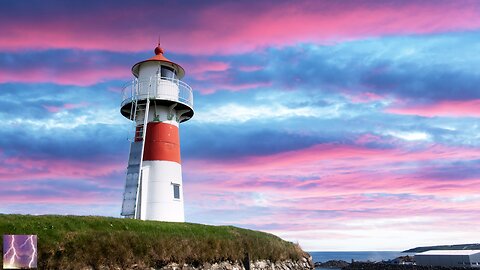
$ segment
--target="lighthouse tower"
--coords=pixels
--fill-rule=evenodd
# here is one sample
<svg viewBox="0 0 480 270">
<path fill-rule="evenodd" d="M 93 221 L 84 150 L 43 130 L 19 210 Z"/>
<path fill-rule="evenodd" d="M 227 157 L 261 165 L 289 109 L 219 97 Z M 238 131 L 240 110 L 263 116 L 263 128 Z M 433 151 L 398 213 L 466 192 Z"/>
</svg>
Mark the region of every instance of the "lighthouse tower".
<svg viewBox="0 0 480 270">
<path fill-rule="evenodd" d="M 153 220 L 179 222 L 184 222 L 184 205 L 179 135 L 179 124 L 188 120 L 193 116 L 193 96 L 191 87 L 180 80 L 186 75 L 184 69 L 179 65 L 167 59 L 160 44 L 154 49 L 155 55 L 151 58 L 137 63 L 131 68 L 135 79 L 123 89 L 123 96 L 120 110 L 122 115 L 132 121 L 135 127 L 132 131 L 134 136 L 130 145 L 130 150 L 121 215 L 130 218 L 145 220 Z"/>
</svg>

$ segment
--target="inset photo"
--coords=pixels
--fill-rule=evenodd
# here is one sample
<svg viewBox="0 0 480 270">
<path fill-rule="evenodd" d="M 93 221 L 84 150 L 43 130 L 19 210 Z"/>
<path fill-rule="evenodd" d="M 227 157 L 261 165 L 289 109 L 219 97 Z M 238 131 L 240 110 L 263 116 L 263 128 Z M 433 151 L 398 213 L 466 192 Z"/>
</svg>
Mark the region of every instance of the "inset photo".
<svg viewBox="0 0 480 270">
<path fill-rule="evenodd" d="M 37 269 L 37 235 L 3 235 L 3 269 Z"/>
</svg>

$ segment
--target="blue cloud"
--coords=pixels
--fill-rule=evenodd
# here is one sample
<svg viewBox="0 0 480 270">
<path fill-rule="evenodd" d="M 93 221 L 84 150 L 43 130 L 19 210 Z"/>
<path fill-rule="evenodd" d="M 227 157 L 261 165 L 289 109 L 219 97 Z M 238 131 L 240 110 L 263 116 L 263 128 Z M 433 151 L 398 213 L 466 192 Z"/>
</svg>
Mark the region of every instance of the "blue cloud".
<svg viewBox="0 0 480 270">
<path fill-rule="evenodd" d="M 459 161 L 449 162 L 440 162 L 436 164 L 425 164 L 426 166 L 418 171 L 415 175 L 420 179 L 424 179 L 445 180 L 447 181 L 452 180 L 456 180 L 460 181 L 469 179 L 473 180 L 477 179 L 480 174 L 480 159 L 476 160 Z"/>
<path fill-rule="evenodd" d="M 0 103 L 1 107 L 0 118 L 4 125 L 0 133 L 0 148 L 5 156 L 20 156 L 38 159 L 53 159 L 86 160 L 106 158 L 122 160 L 127 158 L 128 146 L 127 140 L 129 128 L 128 121 L 123 119 L 119 112 L 118 106 L 120 94 L 105 90 L 105 85 L 87 88 L 44 84 L 37 85 L 25 84 L 1 84 Z M 86 103 L 78 108 L 67 109 L 62 106 L 72 103 Z M 58 112 L 50 112 L 45 108 L 49 106 L 58 106 Z"/>
<path fill-rule="evenodd" d="M 216 72 L 211 81 L 204 80 L 197 87 L 215 88 L 215 83 L 226 82 L 235 85 L 254 83 L 272 83 L 274 88 L 278 90 L 324 92 L 328 93 L 349 92 L 355 94 L 367 92 L 410 99 L 419 99 L 424 102 L 432 102 L 442 100 L 464 100 L 480 98 L 480 92 L 476 86 L 480 83 L 478 73 L 473 67 L 479 62 L 480 58 L 476 52 L 480 49 L 480 32 L 472 32 L 457 34 L 442 34 L 423 36 L 414 36 L 392 37 L 347 42 L 326 46 L 304 44 L 293 47 L 271 48 L 251 54 L 216 57 L 222 61 L 230 64 L 230 69 L 223 72 Z M 251 63 L 262 68 L 256 71 L 241 71 L 240 67 Z M 196 85 L 195 80 L 191 85 Z"/>
</svg>

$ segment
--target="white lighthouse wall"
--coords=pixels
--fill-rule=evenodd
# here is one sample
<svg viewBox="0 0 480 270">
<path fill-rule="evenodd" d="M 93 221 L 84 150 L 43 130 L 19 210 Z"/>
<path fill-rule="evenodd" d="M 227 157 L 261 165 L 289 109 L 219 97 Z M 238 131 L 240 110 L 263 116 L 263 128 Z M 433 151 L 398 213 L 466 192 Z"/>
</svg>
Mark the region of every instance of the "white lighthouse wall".
<svg viewBox="0 0 480 270">
<path fill-rule="evenodd" d="M 170 109 L 169 107 L 164 106 L 155 104 L 155 102 L 151 100 L 150 105 L 147 123 L 154 122 L 157 115 L 157 117 L 158 121 L 176 126 L 177 127 L 179 126 L 179 122 L 178 124 L 177 119 L 178 115 L 177 112 L 174 108 Z M 144 121 L 144 117 L 145 113 L 142 111 L 138 111 L 136 117 L 136 125 L 143 125 Z"/>
<path fill-rule="evenodd" d="M 142 181 L 142 193 L 141 220 L 156 220 L 176 222 L 184 222 L 184 210 L 183 189 L 182 182 L 181 165 L 178 163 L 170 161 L 143 161 L 144 172 L 148 172 L 148 176 L 143 178 L 145 182 Z M 174 199 L 174 184 L 178 184 L 180 187 L 180 199 Z"/>
<path fill-rule="evenodd" d="M 156 97 L 160 99 L 164 99 L 168 100 L 177 101 L 179 98 L 179 90 L 178 81 L 174 79 L 170 80 L 161 79 L 161 64 L 156 61 L 149 61 L 141 64 L 141 68 L 139 70 L 138 83 L 139 81 L 139 95 L 142 96 Z"/>
<path fill-rule="evenodd" d="M 148 122 L 154 122 L 155 116 L 159 117 L 158 118 L 158 121 L 176 126 L 178 128 L 179 124 L 176 119 L 177 115 L 177 113 L 175 109 L 173 107 L 170 111 L 170 108 L 165 106 L 156 105 L 154 101 L 151 101 L 150 106 Z"/>
<path fill-rule="evenodd" d="M 139 215 L 141 220 L 145 220 L 145 208 L 147 196 L 145 196 L 146 192 L 148 189 L 149 169 L 149 167 L 142 166 L 140 186 L 139 185 L 140 193 L 138 199 L 139 200 L 137 204 L 138 209 L 140 209 Z M 138 217 L 138 212 L 137 215 Z"/>
</svg>

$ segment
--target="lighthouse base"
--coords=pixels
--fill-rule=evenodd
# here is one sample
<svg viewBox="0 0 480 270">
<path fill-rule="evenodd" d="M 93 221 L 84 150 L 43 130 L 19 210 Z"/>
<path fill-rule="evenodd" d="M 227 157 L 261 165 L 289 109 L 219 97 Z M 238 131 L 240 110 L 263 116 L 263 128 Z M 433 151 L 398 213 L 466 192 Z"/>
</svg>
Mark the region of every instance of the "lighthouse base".
<svg viewBox="0 0 480 270">
<path fill-rule="evenodd" d="M 179 163 L 170 161 L 161 161 L 156 160 L 152 161 L 143 161 L 142 171 L 141 192 L 139 197 L 140 201 L 139 208 L 140 219 L 145 220 L 170 221 L 173 222 L 184 222 L 184 206 L 182 181 L 181 166 Z"/>
</svg>

